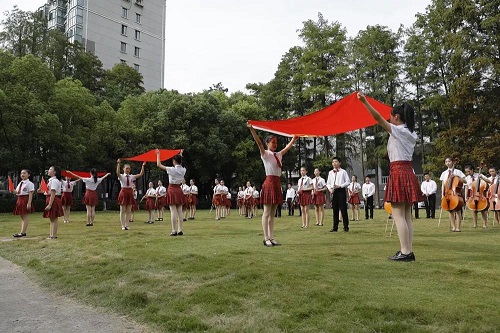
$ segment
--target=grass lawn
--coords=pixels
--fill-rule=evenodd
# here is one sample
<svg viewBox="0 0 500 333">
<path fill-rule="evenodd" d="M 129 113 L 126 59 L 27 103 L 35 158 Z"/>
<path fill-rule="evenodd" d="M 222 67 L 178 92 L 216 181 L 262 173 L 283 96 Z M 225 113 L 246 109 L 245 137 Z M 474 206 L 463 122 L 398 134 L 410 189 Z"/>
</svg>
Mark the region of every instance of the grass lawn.
<svg viewBox="0 0 500 333">
<path fill-rule="evenodd" d="M 60 224 L 58 240 L 48 240 L 49 222 L 38 213 L 31 215 L 26 239 L 13 239 L 11 235 L 20 231 L 20 217 L 0 213 L 0 255 L 26 268 L 31 277 L 55 293 L 70 296 L 84 303 L 104 307 L 148 325 L 153 331 L 166 332 L 452 332 L 500 332 L 500 225 L 472 229 L 469 211 L 461 233 L 451 233 L 445 220 L 438 228 L 437 220 L 415 219 L 415 263 L 393 262 L 386 259 L 400 248 L 395 228 L 392 237 L 385 233 L 386 215 L 382 210 L 376 211 L 375 220 L 351 222 L 350 232 L 329 233 L 333 213 L 328 209 L 323 228 L 312 225 L 309 229 L 301 229 L 300 217 L 283 216 L 277 223 L 275 236 L 282 246 L 269 248 L 263 246 L 260 218 L 243 219 L 234 210 L 226 220 L 215 221 L 208 211 L 198 211 L 196 220 L 184 223 L 184 236 L 170 237 L 169 222 L 156 222 L 152 225 L 144 224 L 146 213 L 138 211 L 129 231 L 121 231 L 117 212 L 97 212 L 95 227 L 85 227 L 85 215 L 80 212 L 72 213 L 72 223 Z"/>
</svg>

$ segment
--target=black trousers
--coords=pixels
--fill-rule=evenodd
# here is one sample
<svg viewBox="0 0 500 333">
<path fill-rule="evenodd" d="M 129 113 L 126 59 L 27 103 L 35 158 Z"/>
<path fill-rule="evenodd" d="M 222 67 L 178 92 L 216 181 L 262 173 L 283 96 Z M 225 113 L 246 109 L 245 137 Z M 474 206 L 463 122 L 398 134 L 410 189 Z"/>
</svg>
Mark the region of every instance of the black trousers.
<svg viewBox="0 0 500 333">
<path fill-rule="evenodd" d="M 427 218 L 435 218 L 436 197 L 436 194 L 432 194 L 428 196 L 424 196 L 424 201 L 426 212 Z"/>
<path fill-rule="evenodd" d="M 373 219 L 374 205 L 374 200 L 373 195 L 366 198 L 365 207 L 365 217 L 366 219 L 370 218 Z"/>
<path fill-rule="evenodd" d="M 419 217 L 419 213 L 418 202 L 416 202 L 413 204 L 414 216 L 417 220 Z"/>
<path fill-rule="evenodd" d="M 282 205 L 277 205 L 276 214 L 275 212 L 275 217 L 281 217 L 281 210 L 282 206 L 281 208 Z"/>
<path fill-rule="evenodd" d="M 343 221 L 344 230 L 347 231 L 349 230 L 349 223 L 347 207 L 347 197 L 345 188 L 339 188 L 334 190 L 332 197 L 333 219 L 333 229 L 338 231 L 339 219 L 339 211 L 341 212 Z"/>
<path fill-rule="evenodd" d="M 288 214 L 289 216 L 294 215 L 294 205 L 293 200 L 292 198 L 288 198 L 286 199 L 288 210 Z"/>
</svg>

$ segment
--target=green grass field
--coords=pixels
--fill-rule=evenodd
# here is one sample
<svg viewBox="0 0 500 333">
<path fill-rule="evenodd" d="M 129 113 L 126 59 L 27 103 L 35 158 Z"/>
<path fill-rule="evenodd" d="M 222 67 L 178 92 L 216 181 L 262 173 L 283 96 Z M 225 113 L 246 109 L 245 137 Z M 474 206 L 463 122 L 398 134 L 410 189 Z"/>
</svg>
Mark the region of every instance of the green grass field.
<svg viewBox="0 0 500 333">
<path fill-rule="evenodd" d="M 198 211 L 196 220 L 184 223 L 184 236 L 170 237 L 169 222 L 156 222 L 152 225 L 144 224 L 146 213 L 138 211 L 129 231 L 121 231 L 117 212 L 97 212 L 95 227 L 85 227 L 85 216 L 82 212 L 72 213 L 72 223 L 60 224 L 58 240 L 48 240 L 49 222 L 38 213 L 31 215 L 27 238 L 14 240 L 11 235 L 20 231 L 20 218 L 9 214 L 0 214 L 0 255 L 26 268 L 29 276 L 57 294 L 70 296 L 84 303 L 107 308 L 148 325 L 152 331 L 167 332 L 440 332 L 500 332 L 500 225 L 473 229 L 469 212 L 461 233 L 451 233 L 445 220 L 438 228 L 436 220 L 416 219 L 414 248 L 417 262 L 391 262 L 386 258 L 400 248 L 395 228 L 391 237 L 385 232 L 386 214 L 377 210 L 375 220 L 351 222 L 350 232 L 329 233 L 333 213 L 328 209 L 324 227 L 312 226 L 308 229 L 301 229 L 300 216 L 278 218 L 275 237 L 284 245 L 270 248 L 263 247 L 260 218 L 243 219 L 234 210 L 226 220 L 215 221 L 208 211 Z"/>
</svg>

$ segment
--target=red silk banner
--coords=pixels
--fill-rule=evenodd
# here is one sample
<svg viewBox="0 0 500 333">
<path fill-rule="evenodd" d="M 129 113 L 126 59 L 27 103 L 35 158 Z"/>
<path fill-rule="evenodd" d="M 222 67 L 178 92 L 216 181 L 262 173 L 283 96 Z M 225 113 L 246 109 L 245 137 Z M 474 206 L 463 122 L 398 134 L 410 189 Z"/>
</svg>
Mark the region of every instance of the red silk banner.
<svg viewBox="0 0 500 333">
<path fill-rule="evenodd" d="M 48 193 L 48 188 L 47 184 L 44 179 L 45 178 L 41 177 L 40 187 L 39 189 L 41 192 Z"/>
<path fill-rule="evenodd" d="M 249 120 L 248 122 L 256 129 L 262 130 L 277 134 L 291 137 L 295 135 L 302 137 L 309 137 L 328 136 L 348 132 L 378 124 L 377 123 L 363 105 L 357 98 L 357 92 L 355 92 L 323 109 L 307 115 L 282 120 L 268 121 Z M 373 107 L 381 114 L 384 119 L 389 119 L 392 107 L 367 96 L 365 97 Z"/>
<path fill-rule="evenodd" d="M 9 191 L 15 191 L 14 183 L 13 182 L 11 177 L 9 175 L 8 177 L 8 187 Z"/>
<path fill-rule="evenodd" d="M 70 171 L 76 175 L 77 175 L 83 178 L 87 178 L 92 177 L 89 170 L 88 172 L 82 171 L 73 171 L 69 170 Z M 64 177 L 74 178 L 67 172 L 68 170 L 63 170 L 62 169 L 61 174 Z M 106 172 L 98 172 L 97 175 L 99 177 L 106 175 Z"/>
<path fill-rule="evenodd" d="M 124 158 L 121 159 L 131 161 L 146 162 L 156 162 L 157 160 L 156 154 L 156 150 L 154 149 L 144 153 L 136 156 Z M 160 161 L 164 161 L 169 159 L 176 155 L 177 154 L 182 154 L 182 149 L 171 150 L 161 149 L 160 150 Z"/>
</svg>

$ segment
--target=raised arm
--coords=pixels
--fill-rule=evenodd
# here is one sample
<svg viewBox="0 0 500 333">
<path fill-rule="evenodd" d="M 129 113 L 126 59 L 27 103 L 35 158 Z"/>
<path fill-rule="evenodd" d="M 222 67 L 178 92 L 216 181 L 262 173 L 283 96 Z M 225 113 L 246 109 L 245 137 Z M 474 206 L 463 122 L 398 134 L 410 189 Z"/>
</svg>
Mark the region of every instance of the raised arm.
<svg viewBox="0 0 500 333">
<path fill-rule="evenodd" d="M 383 118 L 379 112 L 374 108 L 371 105 L 366 99 L 365 95 L 361 92 L 358 92 L 357 96 L 358 98 L 363 104 L 368 111 L 381 127 L 385 129 L 388 133 L 392 133 L 391 127 L 389 122 Z"/>
<path fill-rule="evenodd" d="M 155 152 L 156 152 L 157 160 L 157 165 L 161 170 L 165 171 L 167 170 L 166 166 L 162 165 L 161 162 L 160 157 L 160 153 L 159 149 L 156 149 Z"/>
<path fill-rule="evenodd" d="M 141 178 L 144 173 L 144 169 L 146 162 L 144 161 L 142 165 L 141 170 L 139 174 L 134 175 L 136 179 Z"/>
<path fill-rule="evenodd" d="M 262 142 L 252 125 L 249 123 L 247 123 L 247 127 L 249 128 L 252 135 L 259 148 L 261 156 L 262 155 L 264 155 L 265 150 Z"/>
<path fill-rule="evenodd" d="M 119 178 L 120 172 L 120 167 L 121 159 L 118 159 L 117 161 L 116 174 Z"/>
<path fill-rule="evenodd" d="M 294 135 L 291 140 L 280 152 L 282 156 L 286 154 L 291 148 L 292 147 L 294 142 L 298 139 L 298 138 L 299 137 Z"/>
<path fill-rule="evenodd" d="M 110 176 L 110 173 L 108 173 L 102 177 L 102 181 L 103 180 L 109 176 Z"/>
<path fill-rule="evenodd" d="M 71 178 L 76 178 L 78 180 L 82 180 L 83 177 L 81 177 L 68 170 L 65 171 L 73 177 Z"/>
</svg>

